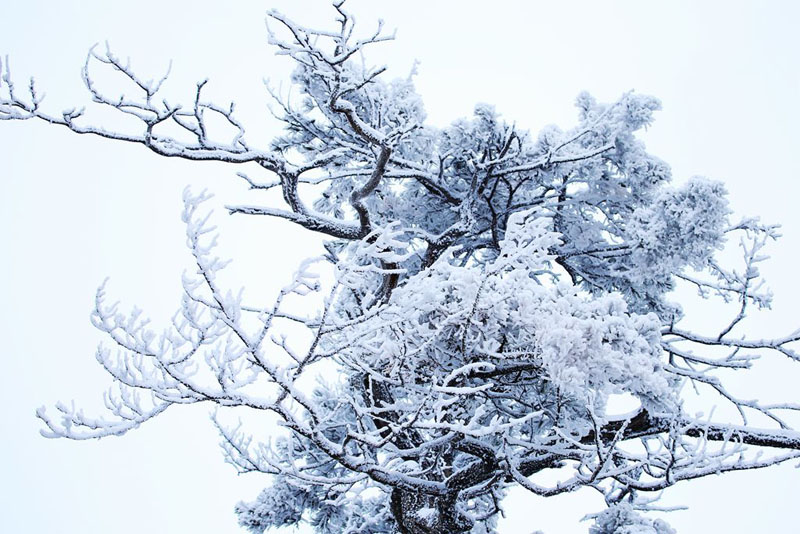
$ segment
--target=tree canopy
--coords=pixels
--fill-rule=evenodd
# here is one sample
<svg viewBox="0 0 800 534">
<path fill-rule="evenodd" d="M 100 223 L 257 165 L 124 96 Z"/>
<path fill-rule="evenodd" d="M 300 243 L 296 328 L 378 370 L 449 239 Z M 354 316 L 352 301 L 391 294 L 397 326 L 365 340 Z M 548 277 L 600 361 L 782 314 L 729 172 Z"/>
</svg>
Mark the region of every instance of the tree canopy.
<svg viewBox="0 0 800 534">
<path fill-rule="evenodd" d="M 255 501 L 237 506 L 240 522 L 255 532 L 307 520 L 320 532 L 493 532 L 503 494 L 514 484 L 546 497 L 590 486 L 603 494 L 610 508 L 598 515 L 591 532 L 673 532 L 665 523 L 640 516 L 655 492 L 681 481 L 724 472 L 764 467 L 800 457 L 800 435 L 789 426 L 794 404 L 765 405 L 729 393 L 722 371 L 748 372 L 759 354 L 799 359 L 792 347 L 800 333 L 768 340 L 743 335 L 741 323 L 749 309 L 769 307 L 771 296 L 758 279 L 763 246 L 778 235 L 774 226 L 731 217 L 723 184 L 698 177 L 673 187 L 668 165 L 647 152 L 635 133 L 651 123 L 659 101 L 630 92 L 611 104 L 578 95 L 578 125 L 565 131 L 552 126 L 534 136 L 504 121 L 490 105 L 477 105 L 473 116 L 441 129 L 429 126 L 411 76 L 389 81 L 363 58 L 364 50 L 390 38 L 381 29 L 361 34 L 341 2 L 336 2 L 334 29 L 313 30 L 271 11 L 270 42 L 296 63 L 290 95 L 272 94 L 285 133 L 266 146 L 252 145 L 234 109 L 205 100 L 201 81 L 183 106 L 158 97 L 165 78 L 148 82 L 109 50 L 92 50 L 82 73 L 93 101 L 141 122 L 138 133 L 109 130 L 85 121 L 81 110 L 46 112 L 34 82 L 19 90 L 5 62 L 0 119 L 40 119 L 80 133 L 140 144 L 162 156 L 254 166 L 264 177 L 239 172 L 253 190 L 280 190 L 285 206 L 231 205 L 230 213 L 283 218 L 327 237 L 324 257 L 308 260 L 271 306 L 249 306 L 244 294 L 219 286 L 217 274 L 227 263 L 214 255 L 214 230 L 202 203 L 208 196 L 186 190 L 184 216 L 188 246 L 197 268 L 183 279 L 184 295 L 174 319 L 163 331 L 153 330 L 139 312 L 123 313 L 99 289 L 91 322 L 112 341 L 96 355 L 117 386 L 105 399 L 109 414 L 98 418 L 61 404 L 57 416 L 40 409 L 46 436 L 88 439 L 125 433 L 176 404 L 205 403 L 275 413 L 290 433 L 270 443 L 257 442 L 246 425 L 232 427 L 216 419 L 227 460 L 242 471 L 272 474 L 272 483 Z M 678 281 L 694 285 L 703 296 L 731 303 L 731 319 L 718 333 L 695 332 L 670 294 Z M 739 421 L 693 416 L 685 411 L 680 392 L 693 385 L 713 392 L 740 415 Z M 101 66 L 127 79 L 135 93 L 108 94 L 91 74 Z M 300 313 L 286 301 L 313 293 L 323 294 L 319 313 Z M 716 256 L 730 240 L 741 240 L 742 264 L 726 265 Z M 634 408 L 629 414 L 607 413 L 608 398 L 624 394 Z M 280 333 L 288 323 L 295 335 L 291 342 Z"/>
</svg>

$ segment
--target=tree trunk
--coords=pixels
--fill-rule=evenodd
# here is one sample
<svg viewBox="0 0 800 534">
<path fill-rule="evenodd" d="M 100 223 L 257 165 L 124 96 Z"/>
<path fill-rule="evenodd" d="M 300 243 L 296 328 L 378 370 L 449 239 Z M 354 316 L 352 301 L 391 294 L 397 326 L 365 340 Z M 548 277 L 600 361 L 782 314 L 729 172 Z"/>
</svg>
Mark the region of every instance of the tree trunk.
<svg viewBox="0 0 800 534">
<path fill-rule="evenodd" d="M 473 521 L 462 514 L 457 510 L 455 497 L 432 496 L 395 489 L 391 496 L 391 510 L 400 534 L 464 534 L 469 532 L 474 525 Z"/>
</svg>

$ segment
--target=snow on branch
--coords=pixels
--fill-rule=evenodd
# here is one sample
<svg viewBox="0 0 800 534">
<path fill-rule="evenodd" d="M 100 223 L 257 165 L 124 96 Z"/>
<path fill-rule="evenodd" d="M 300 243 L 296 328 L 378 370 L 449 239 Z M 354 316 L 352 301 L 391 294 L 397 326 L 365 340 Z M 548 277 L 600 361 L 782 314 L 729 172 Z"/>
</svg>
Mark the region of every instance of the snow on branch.
<svg viewBox="0 0 800 534">
<path fill-rule="evenodd" d="M 281 189 L 278 204 L 228 204 L 228 213 L 277 217 L 326 236 L 325 257 L 332 276 L 323 278 L 318 255 L 303 263 L 273 302 L 247 306 L 245 291 L 224 288 L 218 275 L 228 262 L 216 256 L 216 236 L 205 193 L 185 192 L 183 218 L 193 268 L 182 278 L 182 300 L 172 320 L 159 331 L 136 309 L 127 312 L 107 298 L 105 282 L 97 292 L 91 323 L 107 336 L 95 357 L 111 378 L 103 417 L 90 416 L 74 405 L 57 404 L 57 415 L 38 409 L 45 436 L 85 439 L 124 434 L 176 404 L 211 404 L 225 459 L 240 471 L 270 474 L 274 482 L 254 502 L 237 505 L 241 523 L 253 532 L 311 521 L 320 532 L 493 533 L 503 493 L 514 484 L 545 497 L 590 487 L 602 493 L 611 508 L 595 516 L 597 528 L 633 526 L 667 534 L 672 529 L 635 513 L 652 508 L 648 494 L 684 481 L 730 471 L 762 468 L 799 458 L 796 402 L 764 403 L 734 391 L 730 379 L 777 355 L 797 362 L 800 331 L 765 339 L 748 328 L 747 315 L 770 307 L 772 293 L 764 287 L 759 268 L 779 229 L 751 218 L 732 225 L 724 185 L 698 176 L 674 187 L 668 164 L 648 153 L 636 133 L 652 123 L 659 101 L 633 92 L 605 105 L 585 93 L 577 96 L 578 123 L 566 131 L 552 125 L 534 136 L 505 121 L 491 105 L 479 104 L 472 115 L 441 128 L 429 125 L 412 76 L 386 81 L 384 66 L 370 66 L 365 58 L 371 47 L 391 39 L 381 23 L 362 34 L 341 0 L 334 2 L 335 29 L 311 29 L 278 12 L 268 12 L 270 43 L 295 64 L 290 95 L 271 93 L 282 134 L 262 148 L 251 144 L 233 104 L 220 105 L 205 98 L 206 80 L 192 88 L 185 104 L 170 103 L 160 95 L 170 71 L 151 82 L 107 47 L 90 49 L 81 75 L 93 104 L 133 119 L 138 129 L 127 133 L 92 124 L 82 108 L 50 113 L 32 79 L 23 90 L 15 85 L 7 57 L 0 65 L 0 120 L 41 120 L 78 133 L 141 144 L 161 156 L 255 165 L 267 178 L 237 172 L 252 190 Z M 693 285 L 701 298 L 718 298 L 730 309 L 718 331 L 700 332 L 673 299 L 677 283 Z M 689 385 L 739 417 L 689 415 L 683 405 Z M 128 95 L 111 94 L 93 74 L 105 68 L 132 88 Z M 269 440 L 247 415 L 276 417 L 286 434 Z M 720 251 L 738 236 L 742 265 L 727 265 Z M 628 415 L 612 414 L 609 402 L 618 395 L 629 400 Z M 230 425 L 229 407 L 245 417 Z"/>
</svg>

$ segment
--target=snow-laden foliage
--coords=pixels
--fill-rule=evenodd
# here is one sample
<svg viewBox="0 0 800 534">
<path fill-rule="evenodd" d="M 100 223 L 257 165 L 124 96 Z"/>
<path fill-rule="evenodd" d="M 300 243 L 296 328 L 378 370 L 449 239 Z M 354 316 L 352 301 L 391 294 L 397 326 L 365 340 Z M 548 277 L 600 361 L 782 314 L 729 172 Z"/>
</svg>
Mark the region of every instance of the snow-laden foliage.
<svg viewBox="0 0 800 534">
<path fill-rule="evenodd" d="M 589 530 L 589 534 L 675 534 L 675 531 L 666 524 L 663 520 L 659 519 L 654 520 L 643 517 L 634 510 L 630 504 L 626 503 L 620 503 L 610 507 L 597 516 L 595 523 Z"/>
<path fill-rule="evenodd" d="M 371 497 L 359 495 L 337 495 L 319 487 L 297 486 L 291 478 L 276 476 L 272 485 L 261 492 L 253 503 L 239 503 L 236 507 L 240 525 L 255 533 L 261 533 L 267 528 L 279 526 L 293 526 L 304 520 L 311 524 L 317 532 L 347 532 L 363 534 L 389 534 L 391 522 L 390 511 L 379 494 Z"/>
<path fill-rule="evenodd" d="M 202 195 L 185 194 L 187 243 L 197 267 L 183 279 L 184 295 L 173 321 L 160 334 L 136 311 L 126 315 L 99 290 L 92 324 L 108 335 L 115 350 L 101 346 L 96 357 L 115 382 L 105 399 L 110 417 L 91 417 L 73 406 L 58 405 L 58 417 L 40 409 L 46 436 L 89 439 L 127 432 L 176 404 L 207 403 L 218 406 L 215 418 L 227 460 L 241 471 L 271 475 L 266 489 L 251 502 L 237 505 L 240 523 L 252 532 L 309 522 L 318 533 L 494 533 L 503 495 L 516 484 L 543 498 L 588 486 L 602 493 L 610 508 L 596 516 L 592 534 L 673 533 L 663 521 L 646 518 L 634 511 L 647 507 L 641 495 L 705 475 L 768 466 L 800 456 L 800 437 L 785 418 L 796 404 L 766 405 L 738 398 L 727 390 L 722 372 L 748 370 L 760 352 L 799 359 L 792 346 L 800 334 L 761 340 L 742 333 L 742 321 L 750 307 L 769 307 L 770 297 L 758 278 L 763 246 L 778 233 L 752 218 L 732 225 L 723 185 L 700 177 L 673 186 L 668 165 L 647 152 L 636 132 L 650 125 L 660 105 L 656 98 L 630 93 L 607 105 L 581 93 L 576 126 L 562 130 L 552 125 L 534 137 L 502 119 L 491 105 L 478 104 L 472 116 L 440 129 L 428 124 L 411 76 L 386 82 L 363 58 L 364 49 L 387 39 L 380 30 L 360 37 L 340 0 L 335 3 L 338 28 L 314 31 L 272 11 L 270 41 L 296 64 L 291 99 L 274 95 L 284 132 L 263 149 L 251 144 L 233 109 L 205 101 L 201 82 L 185 108 L 156 97 L 164 80 L 146 82 L 110 52 L 90 51 L 83 77 L 94 101 L 142 121 L 141 134 L 128 134 L 89 124 L 78 110 L 49 115 L 32 81 L 25 97 L 15 89 L 6 63 L 0 100 L 0 119 L 41 119 L 82 133 L 143 144 L 158 155 L 250 166 L 250 174 L 238 173 L 254 189 L 279 189 L 286 207 L 229 205 L 230 213 L 280 217 L 327 237 L 325 259 L 333 284 L 324 286 L 320 259 L 305 261 L 271 306 L 244 305 L 245 293 L 222 288 L 217 274 L 227 263 L 214 255 L 215 238 Z M 695 333 L 670 293 L 678 282 L 695 285 L 702 297 L 720 299 L 735 306 L 731 320 L 718 333 Z M 693 417 L 683 409 L 682 392 L 687 384 L 709 391 L 740 414 L 740 421 Z M 287 435 L 262 442 L 261 424 L 228 425 L 225 412 L 229 409 L 276 415 Z M 91 69 L 106 65 L 131 82 L 138 97 L 106 95 L 93 79 Z M 742 246 L 744 267 L 727 267 L 715 256 L 737 234 Z M 226 143 L 212 133 L 211 115 L 228 123 L 235 135 Z M 295 304 L 298 298 L 322 292 L 317 313 Z M 616 396 L 628 399 L 630 414 L 611 413 L 609 401 Z"/>
</svg>

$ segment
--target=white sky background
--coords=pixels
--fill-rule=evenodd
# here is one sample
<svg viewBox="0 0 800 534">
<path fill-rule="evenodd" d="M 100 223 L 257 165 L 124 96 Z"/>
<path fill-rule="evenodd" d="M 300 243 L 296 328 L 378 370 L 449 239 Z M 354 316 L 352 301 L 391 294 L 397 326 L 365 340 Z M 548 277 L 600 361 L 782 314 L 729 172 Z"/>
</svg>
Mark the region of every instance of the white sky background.
<svg viewBox="0 0 800 534">
<path fill-rule="evenodd" d="M 312 236 L 286 223 L 264 218 L 227 217 L 221 205 L 254 199 L 228 166 L 161 159 L 143 148 L 79 136 L 41 124 L 0 122 L 0 220 L 2 296 L 0 392 L 0 533 L 241 533 L 232 510 L 236 501 L 253 498 L 268 481 L 257 476 L 238 477 L 223 461 L 205 407 L 176 408 L 126 437 L 79 443 L 40 438 L 34 408 L 73 398 L 91 406 L 109 383 L 92 356 L 99 337 L 87 321 L 96 287 L 110 275 L 109 295 L 128 306 L 139 305 L 156 321 L 168 318 L 178 303 L 180 274 L 187 265 L 180 215 L 180 193 L 186 184 L 214 190 L 223 254 L 235 257 L 228 280 L 252 288 L 250 302 L 268 301 L 304 256 L 320 253 Z M 784 224 L 784 238 L 769 250 L 773 259 L 763 270 L 776 294 L 774 312 L 751 327 L 759 333 L 784 332 L 799 326 L 795 255 L 800 244 L 798 131 L 800 84 L 800 40 L 796 26 L 800 11 L 796 2 L 605 2 L 456 2 L 351 0 L 348 5 L 366 29 L 380 16 L 398 30 L 398 41 L 383 45 L 377 61 L 390 64 L 389 76 L 406 76 L 415 57 L 421 61 L 416 85 L 436 126 L 471 113 L 475 102 L 494 103 L 507 119 L 535 132 L 550 122 L 567 128 L 575 122 L 574 97 L 584 88 L 606 102 L 631 89 L 660 97 L 665 107 L 644 137 L 650 150 L 670 163 L 677 182 L 696 174 L 726 181 L 735 212 Z M 31 74 L 48 96 L 44 105 L 52 112 L 89 102 L 79 77 L 87 47 L 108 38 L 119 56 L 129 55 L 141 74 L 156 78 L 173 58 L 173 77 L 167 89 L 173 100 L 191 101 L 195 82 L 209 76 L 208 94 L 223 104 L 235 98 L 253 139 L 272 137 L 261 79 L 286 80 L 291 65 L 267 47 L 262 14 L 271 6 L 310 24 L 331 20 L 332 12 L 325 1 L 240 1 L 233 8 L 211 0 L 135 2 L 4 0 L 0 6 L 0 53 L 8 53 L 20 88 Z M 798 532 L 795 507 L 800 472 L 788 467 L 708 479 L 670 489 L 663 504 L 691 506 L 689 511 L 671 513 L 667 519 L 681 533 Z M 508 500 L 504 534 L 526 534 L 539 528 L 548 534 L 586 533 L 589 524 L 577 522 L 584 513 L 601 509 L 600 500 L 590 492 L 544 500 L 517 491 Z M 754 387 L 758 396 L 784 392 L 780 400 L 797 401 L 796 378 L 778 365 L 741 385 Z"/>
</svg>

